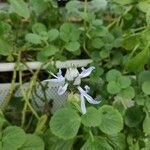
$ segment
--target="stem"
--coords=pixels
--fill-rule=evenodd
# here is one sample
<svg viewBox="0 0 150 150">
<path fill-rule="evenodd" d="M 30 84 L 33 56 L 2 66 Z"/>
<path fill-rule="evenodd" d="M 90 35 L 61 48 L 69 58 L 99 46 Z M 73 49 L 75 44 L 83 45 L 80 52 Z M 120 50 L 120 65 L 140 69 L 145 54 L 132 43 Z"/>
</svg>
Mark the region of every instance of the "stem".
<svg viewBox="0 0 150 150">
<path fill-rule="evenodd" d="M 34 74 L 30 82 L 28 92 L 27 90 L 27 94 L 26 92 L 23 88 L 22 76 L 22 72 L 19 67 L 19 81 L 22 94 L 23 98 L 25 102 L 24 107 L 22 113 L 22 119 L 21 124 L 22 128 L 24 126 L 27 107 L 29 107 L 32 112 L 37 119 L 38 121 L 40 117 L 39 117 L 37 113 L 32 106 L 29 101 L 30 101 L 30 98 L 35 84 L 37 76 L 41 68 L 41 66 Z"/>
<path fill-rule="evenodd" d="M 92 132 L 90 128 L 89 133 L 89 134 L 93 143 L 94 140 L 94 137 Z"/>
<path fill-rule="evenodd" d="M 88 4 L 87 0 L 85 0 L 84 3 L 84 39 L 83 48 L 87 55 L 90 57 L 90 55 L 86 47 L 86 37 L 87 25 L 85 17 L 87 17 L 87 4 Z"/>
<path fill-rule="evenodd" d="M 45 90 L 45 88 L 41 82 L 37 79 L 38 82 L 41 87 L 41 89 L 42 89 L 45 100 L 48 101 L 47 98 Z M 33 75 L 34 73 L 30 67 L 24 62 L 22 62 Z M 40 98 L 41 99 L 42 99 L 36 92 L 35 90 L 35 92 L 36 96 Z"/>
<path fill-rule="evenodd" d="M 12 81 L 11 84 L 9 91 L 9 94 L 8 95 L 1 106 L 0 107 L 3 111 L 4 111 L 4 110 L 9 103 L 12 97 L 15 87 L 16 78 L 17 74 L 17 71 L 19 64 L 20 52 L 18 55 L 18 58 L 14 68 Z"/>
<path fill-rule="evenodd" d="M 26 113 L 27 109 L 27 105 L 29 107 L 33 114 L 37 119 L 38 121 L 40 118 L 37 113 L 34 109 L 30 103 L 30 98 L 32 94 L 34 86 L 36 85 L 36 82 L 38 74 L 43 66 L 46 64 L 44 62 L 36 71 L 34 74 L 33 71 L 31 71 L 31 69 L 29 70 L 33 73 L 33 74 L 32 78 L 30 82 L 28 91 L 27 92 L 23 89 L 22 76 L 22 72 L 19 67 L 19 77 L 22 95 L 25 102 L 23 111 L 22 112 L 22 120 L 21 125 L 24 126 Z M 46 63 L 50 63 L 48 62 L 50 61 L 46 62 Z"/>
</svg>

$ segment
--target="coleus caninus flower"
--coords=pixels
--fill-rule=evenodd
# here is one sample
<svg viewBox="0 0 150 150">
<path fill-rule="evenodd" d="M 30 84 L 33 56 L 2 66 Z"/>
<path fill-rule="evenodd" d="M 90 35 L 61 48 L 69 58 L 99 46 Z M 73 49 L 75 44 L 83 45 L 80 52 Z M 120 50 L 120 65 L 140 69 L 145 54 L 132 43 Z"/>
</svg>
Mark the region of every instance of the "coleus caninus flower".
<svg viewBox="0 0 150 150">
<path fill-rule="evenodd" d="M 59 72 L 55 76 L 51 71 L 50 74 L 54 77 L 56 78 L 54 79 L 43 80 L 45 81 L 43 82 L 51 82 L 60 83 L 63 85 L 60 85 L 57 92 L 58 92 L 58 95 L 63 95 L 67 90 L 69 83 L 66 81 L 73 81 L 73 85 L 77 86 L 77 88 L 80 94 L 81 106 L 82 115 L 83 114 L 87 113 L 86 112 L 85 100 L 86 100 L 91 104 L 98 104 L 102 101 L 98 101 L 92 98 L 88 93 L 90 89 L 89 86 L 86 85 L 83 90 L 80 86 L 81 80 L 81 79 L 89 76 L 95 68 L 95 67 L 92 66 L 87 69 L 86 70 L 83 66 L 81 69 L 82 70 L 80 74 L 79 71 L 75 68 L 71 68 L 67 69 L 67 71 L 65 75 L 65 77 L 63 77 L 61 69 L 59 69 Z"/>
</svg>

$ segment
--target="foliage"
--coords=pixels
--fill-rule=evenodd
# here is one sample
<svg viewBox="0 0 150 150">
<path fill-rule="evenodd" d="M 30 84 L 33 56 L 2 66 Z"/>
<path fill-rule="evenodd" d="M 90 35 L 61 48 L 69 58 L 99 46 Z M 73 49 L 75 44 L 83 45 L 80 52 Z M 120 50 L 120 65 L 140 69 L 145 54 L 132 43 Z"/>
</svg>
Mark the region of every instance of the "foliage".
<svg viewBox="0 0 150 150">
<path fill-rule="evenodd" d="M 95 150 L 148 150 L 150 146 L 150 62 L 150 4 L 150 0 L 100 0 L 82 1 L 72 0 L 66 3 L 65 7 L 59 7 L 59 3 L 54 0 L 9 0 L 3 5 L 0 4 L 0 62 L 16 62 L 16 67 L 14 70 L 12 84 L 10 91 L 10 95 L 6 98 L 6 104 L 0 106 L 0 150 L 36 150 L 70 150 L 77 149 L 86 150 L 90 149 Z M 30 61 L 40 61 L 44 63 L 57 60 L 80 59 L 88 59 L 93 59 L 92 65 L 96 68 L 90 78 L 84 80 L 83 84 L 89 83 L 91 90 L 91 95 L 96 97 L 102 102 L 98 105 L 94 106 L 87 105 L 87 114 L 81 114 L 79 96 L 74 89 L 69 93 L 67 102 L 63 106 L 52 115 L 51 106 L 46 100 L 43 111 L 35 110 L 30 98 L 34 89 L 35 83 L 39 81 L 38 75 L 41 69 L 35 71 L 28 70 L 32 75 L 29 88 L 27 92 L 21 88 L 26 74 L 21 70 L 20 63 Z M 12 97 L 14 90 L 14 82 L 17 81 L 17 75 L 19 75 L 19 85 L 23 94 L 19 99 Z M 48 66 L 50 71 L 55 70 L 54 66 Z"/>
</svg>

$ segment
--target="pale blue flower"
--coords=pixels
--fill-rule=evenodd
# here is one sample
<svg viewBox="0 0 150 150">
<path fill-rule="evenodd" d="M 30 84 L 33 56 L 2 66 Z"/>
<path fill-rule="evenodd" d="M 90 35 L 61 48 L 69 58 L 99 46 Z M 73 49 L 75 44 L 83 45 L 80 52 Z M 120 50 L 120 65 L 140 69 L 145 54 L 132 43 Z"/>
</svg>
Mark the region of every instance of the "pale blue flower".
<svg viewBox="0 0 150 150">
<path fill-rule="evenodd" d="M 74 81 L 73 84 L 74 85 L 76 85 L 78 90 L 79 90 L 81 103 L 81 110 L 84 115 L 86 112 L 85 100 L 86 101 L 87 101 L 91 104 L 98 104 L 101 102 L 99 101 L 98 101 L 92 98 L 88 93 L 90 89 L 89 86 L 86 85 L 83 90 L 80 86 L 79 86 L 81 82 L 81 79 L 89 76 L 91 73 L 95 68 L 95 67 L 91 66 L 93 67 L 90 67 L 86 69 L 82 67 L 81 69 L 82 69 L 81 73 L 80 74 L 76 68 L 71 68 L 67 70 L 65 77 L 62 76 L 62 72 L 60 68 L 59 71 L 56 76 L 51 71 L 50 73 L 54 78 L 55 76 L 55 79 L 51 79 L 45 80 L 43 82 L 60 83 L 62 84 L 60 86 L 59 84 L 58 92 L 57 90 L 58 95 L 63 95 L 67 90 L 69 84 L 66 82 L 65 84 L 65 81 Z"/>
<path fill-rule="evenodd" d="M 49 79 L 42 81 L 45 82 L 49 82 L 54 83 L 52 82 L 56 83 L 65 82 L 65 78 L 62 76 L 62 72 L 60 68 L 59 71 L 57 74 L 57 76 L 55 75 L 51 72 L 48 72 L 54 77 L 56 78 L 54 79 Z"/>
<path fill-rule="evenodd" d="M 95 68 L 96 67 L 92 66 L 90 67 L 87 69 L 86 70 L 83 66 L 82 69 L 81 67 L 82 71 L 77 77 L 74 81 L 73 85 L 80 85 L 81 81 L 81 79 L 89 76 Z"/>
<path fill-rule="evenodd" d="M 62 72 L 60 68 L 59 71 L 57 74 L 57 76 L 55 75 L 51 72 L 48 72 L 54 77 L 56 78 L 54 79 L 49 79 L 42 81 L 45 82 L 49 82 L 53 84 L 54 83 L 60 83 L 63 85 L 59 86 L 58 91 L 58 95 L 62 95 L 67 91 L 68 83 L 65 84 L 65 79 L 62 75 Z"/>
<path fill-rule="evenodd" d="M 58 95 L 62 95 L 66 92 L 68 87 L 68 83 L 67 83 L 63 86 L 59 86 L 58 92 L 57 90 Z"/>
<path fill-rule="evenodd" d="M 86 112 L 85 100 L 86 100 L 91 104 L 98 104 L 102 101 L 96 101 L 98 100 L 94 99 L 89 95 L 88 94 L 88 93 L 90 89 L 90 87 L 86 85 L 84 88 L 86 90 L 84 90 L 79 86 L 76 88 L 79 90 L 80 94 L 81 104 L 81 108 L 82 114 L 85 114 Z"/>
</svg>

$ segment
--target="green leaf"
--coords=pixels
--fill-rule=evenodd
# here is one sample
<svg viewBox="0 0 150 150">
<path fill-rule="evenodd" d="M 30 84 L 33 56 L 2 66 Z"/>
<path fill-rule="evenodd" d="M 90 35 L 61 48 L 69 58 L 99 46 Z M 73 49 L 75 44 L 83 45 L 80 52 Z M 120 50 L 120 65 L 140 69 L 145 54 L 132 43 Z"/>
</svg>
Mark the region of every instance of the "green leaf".
<svg viewBox="0 0 150 150">
<path fill-rule="evenodd" d="M 124 99 L 133 99 L 135 96 L 135 91 L 133 87 L 129 87 L 125 89 L 124 89 L 119 92 L 118 96 L 122 97 Z"/>
<path fill-rule="evenodd" d="M 123 44 L 123 48 L 124 48 L 129 51 L 133 50 L 138 44 L 139 46 L 140 40 L 138 35 L 130 36 L 130 35 L 124 39 Z M 131 41 L 133 42 L 130 42 Z"/>
<path fill-rule="evenodd" d="M 110 81 L 107 86 L 107 91 L 111 94 L 116 94 L 120 92 L 121 90 L 120 86 L 117 82 L 113 81 Z"/>
<path fill-rule="evenodd" d="M 92 39 L 92 43 L 91 44 L 93 48 L 99 49 L 103 47 L 104 45 L 104 43 L 101 38 L 94 38 L 96 39 Z"/>
<path fill-rule="evenodd" d="M 115 109 L 111 106 L 106 105 L 102 106 L 99 110 L 99 111 L 101 114 L 102 120 L 100 126 L 99 125 L 100 130 L 109 135 L 114 135 L 121 131 L 123 128 L 123 119 L 121 115 L 118 111 L 118 110 Z"/>
<path fill-rule="evenodd" d="M 74 41 L 78 41 L 80 36 L 80 32 L 82 32 L 77 28 L 79 27 L 75 25 L 70 23 L 63 23 L 65 24 L 61 25 L 60 30 L 60 38 L 65 42 Z"/>
<path fill-rule="evenodd" d="M 82 122 L 85 126 L 90 127 L 94 127 L 99 126 L 101 122 L 101 118 L 100 114 L 97 109 L 93 107 L 89 107 L 88 109 L 87 107 L 87 113 L 83 115 L 82 114 L 81 120 L 82 118 Z"/>
<path fill-rule="evenodd" d="M 143 122 L 143 132 L 147 134 L 150 134 L 150 117 L 149 112 L 146 112 L 146 114 L 145 118 Z"/>
<path fill-rule="evenodd" d="M 149 80 L 150 82 L 150 71 L 143 71 L 142 73 L 141 71 L 138 77 L 138 82 L 140 85 L 144 84 L 142 83 Z"/>
<path fill-rule="evenodd" d="M 139 71 L 143 69 L 145 64 L 148 62 L 149 54 L 149 46 L 147 46 L 144 50 L 140 52 L 135 56 L 132 58 L 130 58 L 126 66 L 128 70 L 134 72 Z"/>
<path fill-rule="evenodd" d="M 144 81 L 142 85 L 142 90 L 146 95 L 150 95 L 150 80 L 146 80 L 148 81 Z"/>
<path fill-rule="evenodd" d="M 99 137 L 94 137 L 93 141 L 90 139 L 89 138 L 83 146 L 82 146 L 81 150 L 113 150 L 113 149 L 109 144 L 105 138 Z"/>
<path fill-rule="evenodd" d="M 116 136 L 112 135 L 114 136 L 108 136 L 108 140 L 112 142 L 110 143 L 113 144 L 114 150 L 126 150 L 127 146 L 126 142 L 126 138 L 124 134 L 120 133 Z"/>
<path fill-rule="evenodd" d="M 35 135 L 31 134 L 27 134 L 26 136 L 26 140 L 23 145 L 19 150 L 44 150 L 44 144 L 43 140 L 39 137 Z"/>
<path fill-rule="evenodd" d="M 55 113 L 50 122 L 50 127 L 53 134 L 63 139 L 68 140 L 66 139 L 71 139 L 75 137 L 79 129 L 81 123 L 81 119 L 79 115 L 76 112 L 76 111 L 70 109 L 64 108 L 63 108 L 59 110 Z"/>
<path fill-rule="evenodd" d="M 42 0 L 30 0 L 31 5 L 34 12 L 38 15 L 44 12 L 48 7 L 48 3 L 46 1 Z"/>
<path fill-rule="evenodd" d="M 119 4 L 124 5 L 130 4 L 136 1 L 134 0 L 120 0 L 122 1 L 118 0 L 113 0 L 113 2 L 115 2 Z"/>
<path fill-rule="evenodd" d="M 6 56 L 10 54 L 11 54 L 11 53 L 13 50 L 12 44 L 11 46 L 6 40 L 0 39 L 0 54 Z"/>
<path fill-rule="evenodd" d="M 144 113 L 141 107 L 137 106 L 132 106 L 134 107 L 131 107 L 126 110 L 125 116 L 124 120 L 125 118 L 125 124 L 130 127 L 137 127 L 137 125 L 139 125 L 143 119 L 144 117 Z"/>
<path fill-rule="evenodd" d="M 77 49 L 78 51 L 80 47 L 80 43 L 78 42 L 69 42 L 65 47 L 68 51 L 73 52 L 77 51 Z"/>
<path fill-rule="evenodd" d="M 48 40 L 51 42 L 57 39 L 59 35 L 59 31 L 56 29 L 51 29 L 48 33 Z"/>
<path fill-rule="evenodd" d="M 11 7 L 13 10 L 15 12 L 19 15 L 25 18 L 29 18 L 30 17 L 30 13 L 29 9 L 27 5 L 27 3 L 26 3 L 22 0 L 9 0 L 9 1 L 11 5 Z"/>
<path fill-rule="evenodd" d="M 108 71 L 106 75 L 106 79 L 108 82 L 113 81 L 117 81 L 118 78 L 121 77 L 121 73 L 117 70 L 113 69 L 109 71 Z"/>
<path fill-rule="evenodd" d="M 46 56 L 47 57 L 55 55 L 59 50 L 56 46 L 52 45 L 49 46 L 42 49 L 44 50 L 41 51 L 42 55 Z"/>
<path fill-rule="evenodd" d="M 45 138 L 46 148 L 49 150 L 71 150 L 72 149 L 74 140 L 64 140 L 57 137 L 50 132 L 50 130 L 49 130 L 45 133 L 44 140 Z"/>
<path fill-rule="evenodd" d="M 25 133 L 21 128 L 14 126 L 9 126 L 11 127 L 7 127 L 3 132 L 2 141 L 3 145 L 3 149 L 6 150 L 16 150 L 21 147 L 24 143 L 26 139 Z"/>
<path fill-rule="evenodd" d="M 149 9 L 146 14 L 146 19 L 147 25 L 150 25 L 150 6 Z"/>
<path fill-rule="evenodd" d="M 96 12 L 102 10 L 104 10 L 105 9 L 107 5 L 107 1 L 105 0 L 92 0 L 91 2 L 91 6 L 90 4 L 92 11 Z"/>
<path fill-rule="evenodd" d="M 80 4 L 82 4 L 78 1 L 72 0 L 74 1 L 70 1 L 66 4 L 66 8 L 68 12 L 68 13 L 73 12 L 74 13 L 78 13 L 80 8 Z"/>
<path fill-rule="evenodd" d="M 34 24 L 33 24 L 32 28 L 32 32 L 36 34 L 40 34 L 42 32 L 46 32 L 47 30 L 45 25 L 41 23 L 36 23 Z"/>
<path fill-rule="evenodd" d="M 147 0 L 145 1 L 139 1 L 137 6 L 138 6 L 139 9 L 145 13 L 149 11 L 150 6 L 150 2 Z"/>
<path fill-rule="evenodd" d="M 100 53 L 99 53 L 101 58 L 104 59 L 109 57 L 110 55 L 110 51 L 106 50 L 101 50 Z"/>
<path fill-rule="evenodd" d="M 0 36 L 4 36 L 5 34 L 9 34 L 11 32 L 12 28 L 12 26 L 8 23 L 1 21 L 0 22 Z"/>
<path fill-rule="evenodd" d="M 130 77 L 124 76 L 120 76 L 122 77 L 119 77 L 117 82 L 118 82 L 121 88 L 124 89 L 130 86 L 131 82 L 129 78 Z"/>
<path fill-rule="evenodd" d="M 37 58 L 39 61 L 44 61 L 48 59 L 48 57 L 50 57 L 56 54 L 59 50 L 56 46 L 52 45 L 49 46 L 44 48 L 39 52 L 38 51 Z"/>
<path fill-rule="evenodd" d="M 30 33 L 25 36 L 26 41 L 27 41 L 33 44 L 41 44 L 41 36 L 40 36 L 36 34 Z"/>
</svg>

